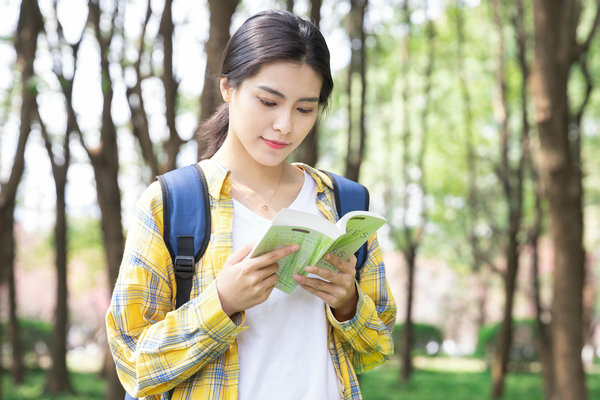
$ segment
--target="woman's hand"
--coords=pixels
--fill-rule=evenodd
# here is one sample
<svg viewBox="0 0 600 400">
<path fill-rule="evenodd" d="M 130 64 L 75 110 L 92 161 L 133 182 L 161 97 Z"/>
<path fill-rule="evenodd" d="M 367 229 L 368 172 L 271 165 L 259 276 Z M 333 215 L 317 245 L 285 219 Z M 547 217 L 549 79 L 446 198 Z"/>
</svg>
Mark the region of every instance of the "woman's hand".
<svg viewBox="0 0 600 400">
<path fill-rule="evenodd" d="M 300 286 L 322 299 L 332 308 L 335 318 L 341 322 L 346 321 L 353 318 L 356 312 L 356 307 L 358 299 L 358 295 L 355 282 L 356 264 L 357 260 L 354 254 L 349 260 L 344 260 L 330 253 L 323 258 L 336 268 L 337 272 L 314 266 L 306 266 L 305 271 L 316 275 L 324 279 L 307 277 L 296 274 L 293 277 Z"/>
<path fill-rule="evenodd" d="M 296 251 L 300 246 L 294 245 L 284 247 L 254 258 L 245 259 L 252 249 L 253 245 L 246 245 L 229 256 L 217 277 L 217 289 L 222 308 L 229 317 L 238 312 L 245 310 L 263 302 L 268 298 L 278 279 L 277 272 L 279 268 L 277 262 L 282 258 Z"/>
</svg>

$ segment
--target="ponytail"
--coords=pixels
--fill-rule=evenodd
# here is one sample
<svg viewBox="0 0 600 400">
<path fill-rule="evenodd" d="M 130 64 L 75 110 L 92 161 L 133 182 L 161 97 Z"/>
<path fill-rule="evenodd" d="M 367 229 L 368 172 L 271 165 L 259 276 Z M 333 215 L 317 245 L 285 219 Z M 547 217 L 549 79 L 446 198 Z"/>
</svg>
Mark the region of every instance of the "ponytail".
<svg viewBox="0 0 600 400">
<path fill-rule="evenodd" d="M 211 158 L 221 146 L 225 140 L 228 132 L 229 122 L 229 103 L 224 103 L 219 105 L 211 117 L 201 123 L 198 128 L 196 134 L 199 139 L 199 141 L 205 145 L 200 157 L 201 160 Z"/>
</svg>

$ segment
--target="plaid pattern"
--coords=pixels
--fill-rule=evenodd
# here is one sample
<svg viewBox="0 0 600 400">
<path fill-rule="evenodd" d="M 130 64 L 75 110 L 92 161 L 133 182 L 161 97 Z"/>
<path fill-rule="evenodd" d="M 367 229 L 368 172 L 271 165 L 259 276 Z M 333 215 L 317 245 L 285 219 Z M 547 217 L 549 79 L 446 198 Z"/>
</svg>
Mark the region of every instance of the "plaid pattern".
<svg viewBox="0 0 600 400">
<path fill-rule="evenodd" d="M 211 238 L 205 254 L 197 264 L 189 302 L 175 311 L 175 279 L 171 258 L 163 240 L 163 210 L 161 190 L 157 182 L 151 184 L 139 199 L 129 230 L 121 268 L 106 317 L 108 340 L 121 382 L 131 395 L 149 400 L 168 399 L 168 391 L 174 388 L 173 399 L 236 399 L 239 370 L 236 337 L 244 329 L 245 313 L 239 313 L 233 322 L 222 310 L 216 288 L 215 277 L 232 251 L 232 235 L 231 231 L 233 208 L 230 192 L 229 171 L 212 160 L 204 160 L 200 164 L 207 178 L 212 219 Z M 369 241 L 369 255 L 361 274 L 357 312 L 352 320 L 341 323 L 337 321 L 327 306 L 327 317 L 330 323 L 329 346 L 335 369 L 341 382 L 341 399 L 362 399 L 356 374 L 387 361 L 394 350 L 390 333 L 395 321 L 396 307 L 385 278 L 384 267 L 375 235 Z M 326 217 L 334 222 L 337 218 L 331 183 L 327 176 L 303 164 L 296 165 L 311 174 L 317 183 L 317 206 Z"/>
</svg>

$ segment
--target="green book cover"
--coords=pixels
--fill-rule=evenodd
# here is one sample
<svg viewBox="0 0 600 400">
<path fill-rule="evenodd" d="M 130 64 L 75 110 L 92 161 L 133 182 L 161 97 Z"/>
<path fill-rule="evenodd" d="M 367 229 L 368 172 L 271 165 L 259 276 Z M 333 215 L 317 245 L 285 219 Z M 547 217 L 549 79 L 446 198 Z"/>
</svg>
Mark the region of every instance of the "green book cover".
<svg viewBox="0 0 600 400">
<path fill-rule="evenodd" d="M 318 215 L 290 209 L 282 209 L 275 217 L 270 226 L 260 239 L 251 252 L 249 257 L 255 257 L 287 245 L 296 244 L 301 245 L 299 250 L 279 260 L 279 279 L 275 287 L 289 295 L 298 284 L 292 277 L 296 273 L 306 275 L 304 268 L 308 265 L 315 265 L 333 270 L 336 269 L 321 257 L 330 252 L 345 260 L 355 252 L 386 222 L 385 218 L 375 213 L 366 211 L 355 211 L 346 214 L 335 224 Z"/>
</svg>

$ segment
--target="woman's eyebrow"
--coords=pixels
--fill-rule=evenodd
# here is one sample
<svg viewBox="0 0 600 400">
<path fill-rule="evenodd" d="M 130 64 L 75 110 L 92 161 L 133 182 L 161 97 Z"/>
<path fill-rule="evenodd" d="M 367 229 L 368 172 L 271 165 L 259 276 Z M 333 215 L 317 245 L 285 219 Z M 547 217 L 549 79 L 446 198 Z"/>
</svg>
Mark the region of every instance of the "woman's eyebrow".
<svg viewBox="0 0 600 400">
<path fill-rule="evenodd" d="M 272 94 L 281 98 L 284 99 L 287 97 L 282 93 L 274 89 L 264 85 L 259 85 L 258 88 Z M 317 102 L 319 101 L 319 97 L 304 97 L 306 98 L 301 98 L 297 100 L 299 101 L 313 102 Z"/>
</svg>

